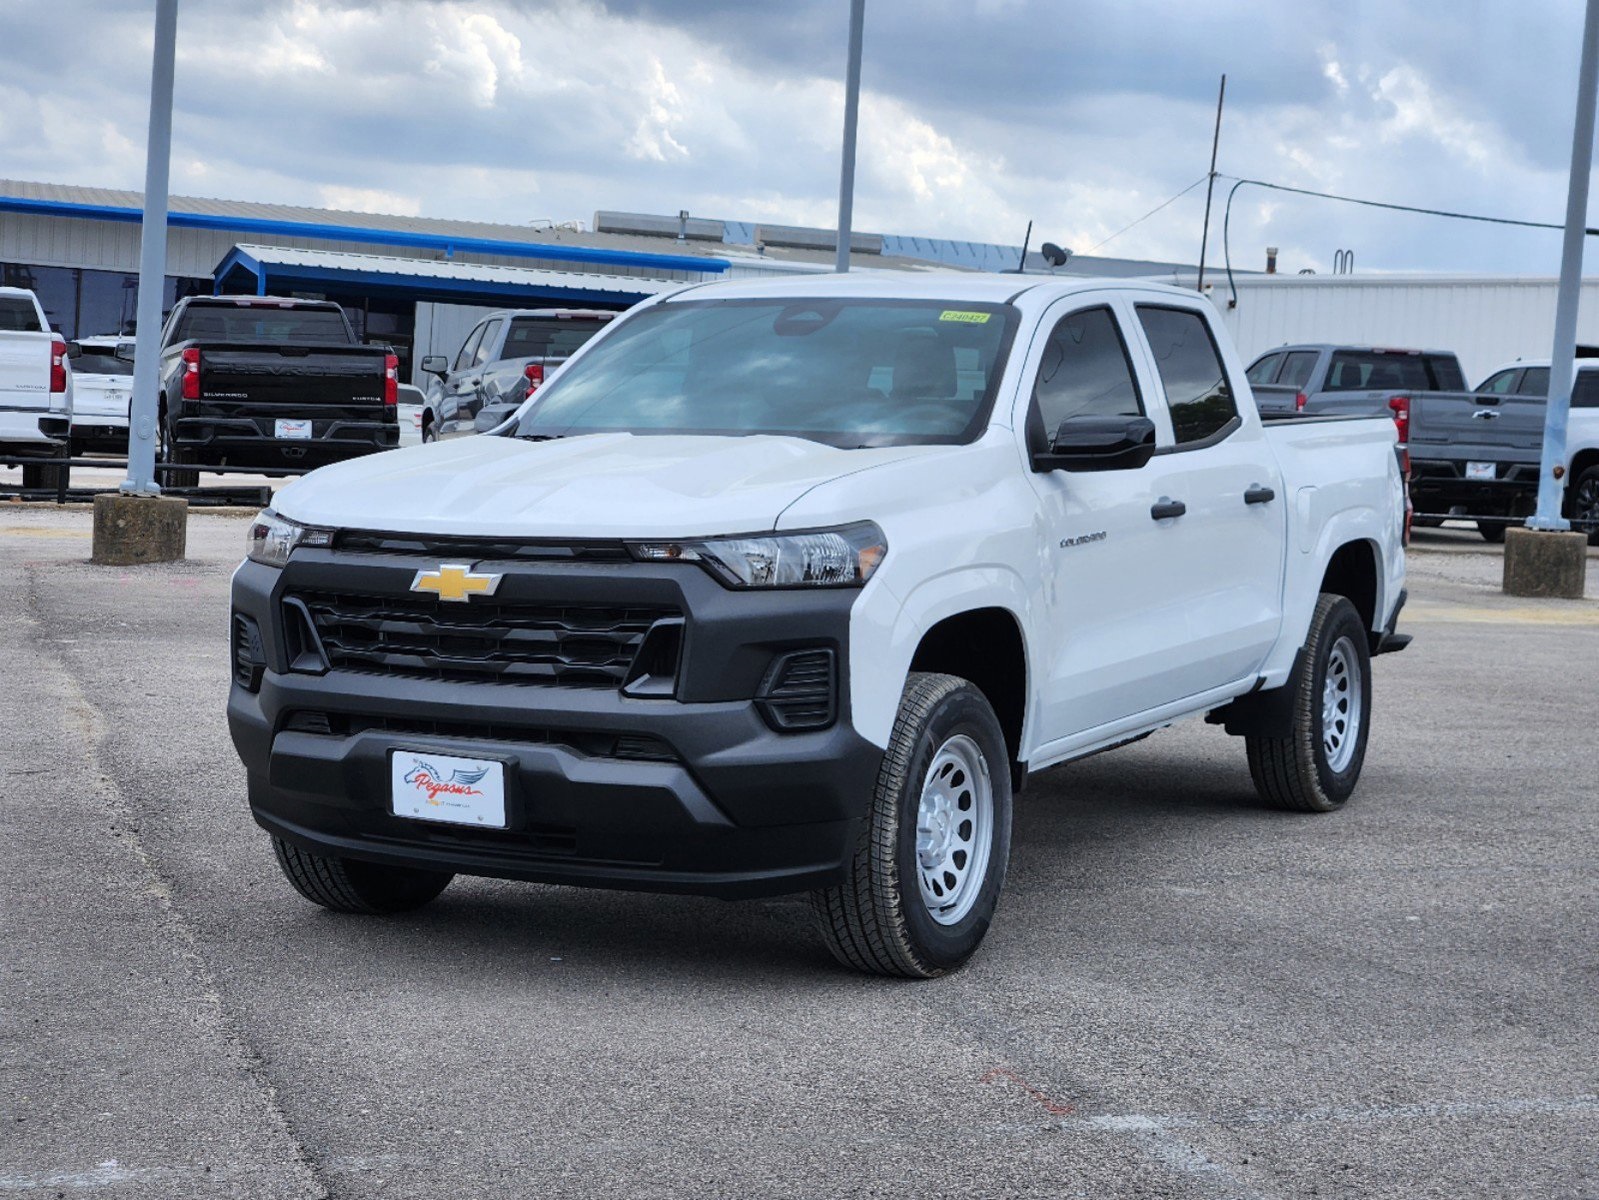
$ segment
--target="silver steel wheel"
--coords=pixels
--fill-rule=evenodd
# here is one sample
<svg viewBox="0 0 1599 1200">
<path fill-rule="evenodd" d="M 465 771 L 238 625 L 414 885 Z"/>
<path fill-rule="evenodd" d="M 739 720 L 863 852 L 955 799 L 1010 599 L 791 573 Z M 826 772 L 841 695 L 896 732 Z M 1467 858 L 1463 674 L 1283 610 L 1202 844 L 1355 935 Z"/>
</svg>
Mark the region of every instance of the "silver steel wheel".
<svg viewBox="0 0 1599 1200">
<path fill-rule="evenodd" d="M 962 733 L 947 739 L 934 756 L 922 788 L 917 815 L 917 859 L 919 890 L 924 905 L 936 923 L 955 925 L 971 911 L 986 878 L 993 840 L 994 800 L 988 764 L 976 742 Z"/>
<path fill-rule="evenodd" d="M 1328 767 L 1336 774 L 1347 769 L 1355 754 L 1362 717 L 1362 684 L 1360 660 L 1348 636 L 1337 639 L 1329 653 L 1323 688 L 1321 734 L 1324 753 Z"/>
</svg>

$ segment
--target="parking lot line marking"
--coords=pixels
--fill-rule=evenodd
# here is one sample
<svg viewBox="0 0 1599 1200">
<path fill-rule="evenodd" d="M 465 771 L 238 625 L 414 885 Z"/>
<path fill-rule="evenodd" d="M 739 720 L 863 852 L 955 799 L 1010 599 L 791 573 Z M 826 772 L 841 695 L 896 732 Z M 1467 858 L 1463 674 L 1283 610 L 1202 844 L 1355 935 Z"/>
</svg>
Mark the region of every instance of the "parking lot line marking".
<svg viewBox="0 0 1599 1200">
<path fill-rule="evenodd" d="M 1058 1128 L 1114 1132 L 1159 1132 L 1200 1127 L 1249 1125 L 1280 1126 L 1319 1122 L 1366 1124 L 1419 1120 L 1451 1120 L 1530 1116 L 1570 1116 L 1599 1115 L 1599 1095 L 1588 1094 L 1569 1097 L 1543 1097 L 1429 1102 L 1389 1105 L 1319 1107 L 1301 1110 L 1264 1110 L 1208 1114 L 1105 1114 L 1067 1118 L 1057 1123 Z"/>
<path fill-rule="evenodd" d="M 1450 623 L 1485 624 L 1520 624 L 1577 627 L 1599 627 L 1599 605 L 1576 608 L 1546 608 L 1523 606 L 1501 608 L 1420 602 L 1407 605 L 1402 615 L 1402 624 Z"/>
<path fill-rule="evenodd" d="M 87 530 L 29 526 L 2 526 L 0 530 L 0 535 L 34 537 L 51 539 L 56 538 L 90 538 L 93 531 Z"/>
</svg>

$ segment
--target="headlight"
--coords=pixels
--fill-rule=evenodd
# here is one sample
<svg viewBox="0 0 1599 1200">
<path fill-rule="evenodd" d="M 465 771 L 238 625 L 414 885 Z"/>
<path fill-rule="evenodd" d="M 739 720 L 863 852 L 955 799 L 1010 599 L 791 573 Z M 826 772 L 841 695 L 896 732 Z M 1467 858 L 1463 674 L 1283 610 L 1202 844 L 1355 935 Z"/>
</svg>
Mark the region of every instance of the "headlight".
<svg viewBox="0 0 1599 1200">
<path fill-rule="evenodd" d="M 307 527 L 282 517 L 269 509 L 260 513 L 250 528 L 247 537 L 247 558 L 270 566 L 283 567 L 294 549 L 299 545 L 326 546 L 331 544 L 332 530 Z"/>
<path fill-rule="evenodd" d="M 632 543 L 629 548 L 637 559 L 656 562 L 698 562 L 727 586 L 739 588 L 832 587 L 860 587 L 870 578 L 887 552 L 884 534 L 875 524 L 865 522 L 833 529 L 799 533 L 719 538 L 693 541 Z"/>
</svg>

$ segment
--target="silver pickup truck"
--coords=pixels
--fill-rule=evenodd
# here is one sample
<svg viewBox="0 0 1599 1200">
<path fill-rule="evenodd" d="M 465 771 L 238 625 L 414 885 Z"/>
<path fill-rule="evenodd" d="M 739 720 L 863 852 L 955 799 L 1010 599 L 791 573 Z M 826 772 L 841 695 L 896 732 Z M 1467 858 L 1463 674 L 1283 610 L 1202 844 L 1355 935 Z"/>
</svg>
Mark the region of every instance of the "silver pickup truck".
<svg viewBox="0 0 1599 1200">
<path fill-rule="evenodd" d="M 1502 542 L 1507 525 L 1530 514 L 1534 508 L 1543 418 L 1543 400 L 1504 390 L 1518 379 L 1495 376 L 1476 392 L 1468 391 L 1456 356 L 1450 352 L 1328 345 L 1286 345 L 1256 358 L 1247 373 L 1263 417 L 1387 414 L 1393 417 L 1410 465 L 1410 493 L 1417 525 L 1436 525 L 1449 516 L 1473 519 L 1487 541 Z"/>
</svg>

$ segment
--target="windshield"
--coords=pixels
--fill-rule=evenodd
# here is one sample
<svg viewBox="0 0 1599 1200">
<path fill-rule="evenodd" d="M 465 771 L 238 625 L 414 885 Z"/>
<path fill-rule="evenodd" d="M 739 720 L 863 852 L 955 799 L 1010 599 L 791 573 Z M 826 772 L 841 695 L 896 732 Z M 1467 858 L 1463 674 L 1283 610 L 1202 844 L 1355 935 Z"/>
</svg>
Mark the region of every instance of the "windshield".
<svg viewBox="0 0 1599 1200">
<path fill-rule="evenodd" d="M 185 312 L 172 341 L 199 340 L 225 342 L 351 344 L 351 337 L 341 311 L 327 308 L 284 308 L 268 305 L 204 305 L 190 307 Z"/>
<path fill-rule="evenodd" d="M 516 436 L 537 437 L 623 431 L 641 434 L 791 435 L 848 447 L 971 441 L 985 424 L 1017 318 L 1008 306 L 962 302 L 828 299 L 824 300 L 666 302 L 629 317 L 561 372 L 518 423 Z"/>
</svg>

